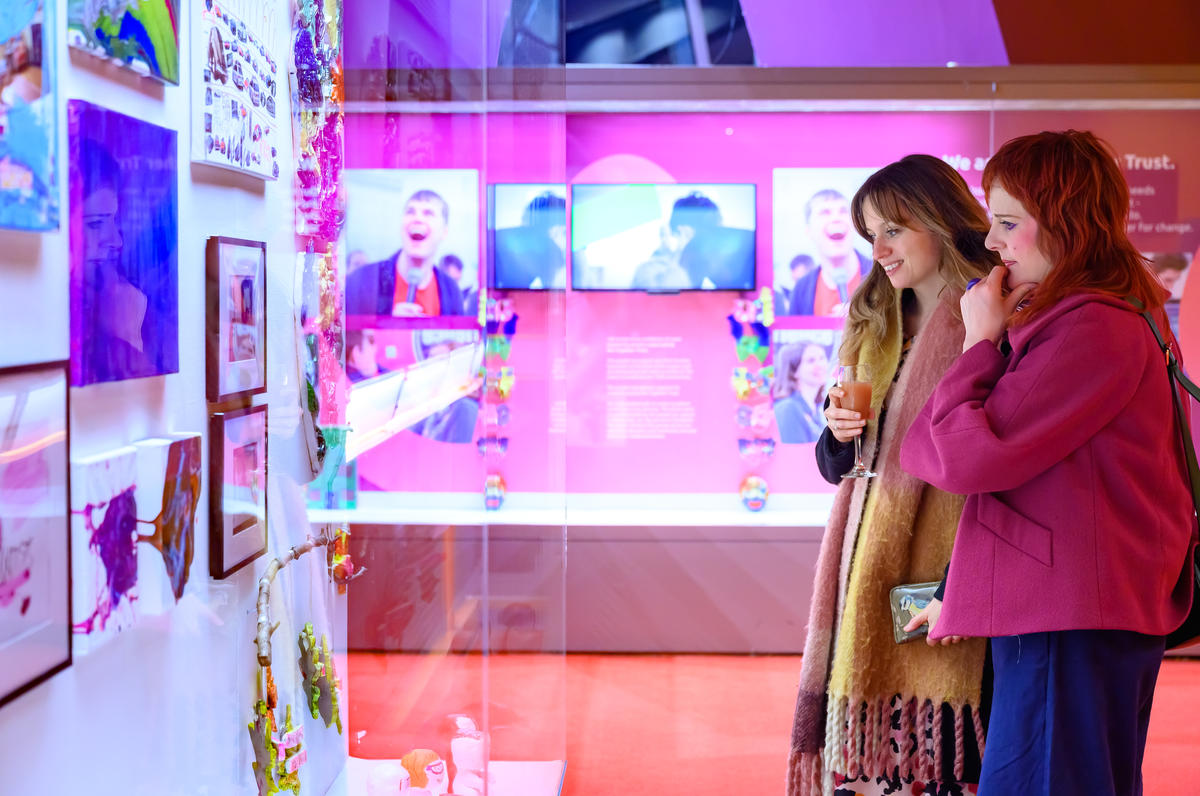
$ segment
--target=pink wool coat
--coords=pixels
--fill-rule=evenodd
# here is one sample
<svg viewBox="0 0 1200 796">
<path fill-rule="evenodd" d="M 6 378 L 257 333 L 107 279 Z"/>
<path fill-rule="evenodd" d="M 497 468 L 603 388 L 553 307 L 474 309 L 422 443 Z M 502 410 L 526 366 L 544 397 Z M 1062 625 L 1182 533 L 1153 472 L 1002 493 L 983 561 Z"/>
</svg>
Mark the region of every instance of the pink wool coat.
<svg viewBox="0 0 1200 796">
<path fill-rule="evenodd" d="M 1010 331 L 1011 355 L 1005 356 L 986 340 L 970 348 L 950 367 L 909 430 L 901 451 L 902 468 L 942 490 L 968 495 L 953 548 L 942 612 L 933 635 L 994 636 L 1073 629 L 1117 629 L 1162 635 L 1179 626 L 1193 598 L 1183 565 L 1196 539 L 1196 524 L 1164 359 L 1144 319 L 1119 299 L 1081 293 L 1068 297 L 1033 320 Z M 1170 334 L 1163 317 L 1159 328 Z"/>
</svg>

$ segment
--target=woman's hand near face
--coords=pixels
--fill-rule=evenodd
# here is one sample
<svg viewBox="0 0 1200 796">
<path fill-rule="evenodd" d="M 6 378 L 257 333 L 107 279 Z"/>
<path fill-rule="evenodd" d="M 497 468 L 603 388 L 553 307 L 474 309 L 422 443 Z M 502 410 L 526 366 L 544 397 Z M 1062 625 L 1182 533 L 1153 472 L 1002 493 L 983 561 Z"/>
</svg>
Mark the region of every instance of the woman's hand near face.
<svg viewBox="0 0 1200 796">
<path fill-rule="evenodd" d="M 1001 265 L 993 268 L 986 277 L 963 294 L 960 304 L 965 330 L 963 352 L 984 340 L 997 344 L 1002 336 L 1008 319 L 1016 309 L 1017 305 L 1034 289 L 1036 283 L 1021 283 L 1005 297 L 1003 290 L 1008 269 Z"/>
<path fill-rule="evenodd" d="M 841 408 L 841 399 L 845 397 L 845 392 L 840 386 L 835 386 L 829 389 L 830 404 L 823 412 L 831 432 L 836 440 L 841 443 L 848 443 L 856 437 L 861 435 L 866 424 L 860 413 Z"/>
</svg>

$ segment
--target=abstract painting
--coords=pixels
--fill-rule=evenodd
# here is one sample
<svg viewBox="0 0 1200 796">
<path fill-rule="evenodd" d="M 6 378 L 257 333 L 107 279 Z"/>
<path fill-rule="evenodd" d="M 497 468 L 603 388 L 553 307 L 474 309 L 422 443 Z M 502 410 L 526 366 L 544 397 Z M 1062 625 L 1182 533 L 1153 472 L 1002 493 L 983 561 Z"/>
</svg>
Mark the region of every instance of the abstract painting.
<svg viewBox="0 0 1200 796">
<path fill-rule="evenodd" d="M 217 237 L 207 240 L 207 398 L 211 403 L 263 393 L 266 389 L 266 312 L 265 243 Z"/>
<path fill-rule="evenodd" d="M 70 157 L 71 358 L 73 387 L 178 372 L 178 216 L 175 132 L 78 100 L 67 102 Z"/>
<path fill-rule="evenodd" d="M 53 22 L 55 3 L 43 0 L 6 0 L 0 11 L 0 226 L 28 230 L 52 230 L 59 226 L 57 165 L 57 124 L 55 82 L 54 26 Z"/>
<path fill-rule="evenodd" d="M 261 405 L 212 414 L 210 421 L 210 573 L 214 578 L 224 579 L 265 552 L 267 541 L 267 406 Z"/>
<path fill-rule="evenodd" d="M 73 460 L 71 464 L 71 494 L 73 583 L 73 624 L 76 654 L 87 654 L 134 624 L 138 597 L 137 512 L 136 500 L 137 450 L 132 446 L 124 446 L 113 451 Z"/>
<path fill-rule="evenodd" d="M 278 79 L 282 73 L 284 90 L 287 86 L 286 71 L 280 73 L 278 58 L 282 41 L 275 13 L 286 6 L 266 0 L 207 0 L 191 4 L 192 50 L 193 56 L 191 157 L 193 161 L 244 171 L 269 179 L 277 179 L 279 175 L 278 149 L 280 124 L 276 114 Z"/>
<path fill-rule="evenodd" d="M 139 565 L 140 613 L 160 613 L 183 597 L 195 551 L 195 523 L 200 494 L 202 463 L 201 438 L 198 433 L 164 438 L 152 438 L 136 442 L 138 475 L 135 494 L 139 531 L 139 553 L 149 552 Z M 160 565 L 147 559 L 160 558 Z"/>
<path fill-rule="evenodd" d="M 179 85 L 179 0 L 68 0 L 67 40 L 69 45 L 97 56 L 109 58 L 142 75 L 153 77 L 168 83 Z"/>
<path fill-rule="evenodd" d="M 69 479 L 68 464 L 68 362 L 0 369 L 0 661 L 0 706 L 71 664 Z"/>
</svg>

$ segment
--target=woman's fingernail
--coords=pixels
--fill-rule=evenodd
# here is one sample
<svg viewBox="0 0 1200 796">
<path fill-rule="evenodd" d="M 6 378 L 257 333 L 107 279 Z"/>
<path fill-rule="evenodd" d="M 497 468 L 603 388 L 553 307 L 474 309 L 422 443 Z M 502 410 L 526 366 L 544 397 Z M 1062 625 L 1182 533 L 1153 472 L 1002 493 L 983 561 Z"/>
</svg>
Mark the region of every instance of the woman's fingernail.
<svg viewBox="0 0 1200 796">
<path fill-rule="evenodd" d="M 969 290 L 982 280 L 979 278 L 973 278 L 967 282 L 965 290 Z"/>
</svg>

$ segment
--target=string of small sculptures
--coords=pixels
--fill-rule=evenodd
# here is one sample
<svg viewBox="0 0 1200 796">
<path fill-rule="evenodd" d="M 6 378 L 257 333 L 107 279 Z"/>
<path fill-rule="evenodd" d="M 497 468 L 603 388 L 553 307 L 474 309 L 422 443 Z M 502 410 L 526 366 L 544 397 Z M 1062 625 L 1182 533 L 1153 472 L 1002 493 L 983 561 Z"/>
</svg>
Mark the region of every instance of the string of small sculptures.
<svg viewBox="0 0 1200 796">
<path fill-rule="evenodd" d="M 341 528 L 331 535 L 322 534 L 290 549 L 287 554 L 269 564 L 258 584 L 256 649 L 259 667 L 258 696 L 248 728 L 255 758 L 252 765 L 259 796 L 266 796 L 287 790 L 300 794 L 299 768 L 307 760 L 307 752 L 303 749 L 304 727 L 294 725 L 291 705 L 286 706 L 281 731 L 276 718 L 278 695 L 271 667 L 271 636 L 279 624 L 270 622 L 270 590 L 278 571 L 317 547 L 326 547 L 328 570 L 339 595 L 345 594 L 348 582 L 365 572 L 364 568 L 356 567 L 348 551 L 349 533 Z M 338 733 L 343 733 L 338 698 L 341 685 L 327 637 L 323 634 L 318 645 L 313 623 L 305 624 L 298 636 L 299 660 L 307 709 L 313 719 L 321 719 L 327 727 L 336 726 Z"/>
</svg>

